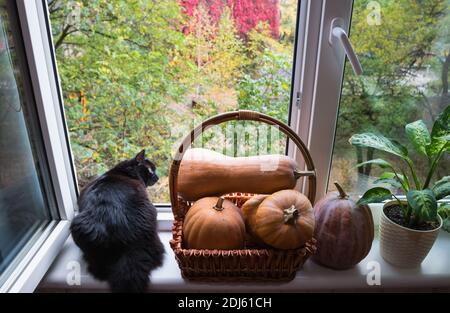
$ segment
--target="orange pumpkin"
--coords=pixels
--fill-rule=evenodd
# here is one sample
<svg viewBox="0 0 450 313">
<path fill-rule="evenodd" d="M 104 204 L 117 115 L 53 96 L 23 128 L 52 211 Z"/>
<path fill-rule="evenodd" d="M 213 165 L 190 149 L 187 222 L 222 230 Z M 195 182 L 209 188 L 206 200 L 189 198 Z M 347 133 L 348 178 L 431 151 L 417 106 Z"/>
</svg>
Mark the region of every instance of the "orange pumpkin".
<svg viewBox="0 0 450 313">
<path fill-rule="evenodd" d="M 248 224 L 252 234 L 265 243 L 275 248 L 282 249 L 294 249 L 299 248 L 312 238 L 314 231 L 314 216 L 312 206 L 307 197 L 295 190 L 283 190 L 274 193 L 263 200 L 257 208 L 253 205 L 253 210 L 246 213 L 248 220 Z"/>
<path fill-rule="evenodd" d="M 234 249 L 240 249 L 244 248 L 245 238 L 245 226 L 242 213 L 238 207 L 234 205 L 231 201 L 216 197 L 207 197 L 196 201 L 188 211 L 185 217 L 183 228 L 183 234 L 184 242 L 187 248 L 196 249 L 221 249 L 225 250 Z"/>
<path fill-rule="evenodd" d="M 242 207 L 242 211 L 244 216 L 245 224 L 248 236 L 247 240 L 252 243 L 254 243 L 258 245 L 264 245 L 264 243 L 259 239 L 253 233 L 250 226 L 250 221 L 253 217 L 254 214 L 259 206 L 268 196 L 269 195 L 255 195 L 245 202 L 243 206 Z"/>
</svg>

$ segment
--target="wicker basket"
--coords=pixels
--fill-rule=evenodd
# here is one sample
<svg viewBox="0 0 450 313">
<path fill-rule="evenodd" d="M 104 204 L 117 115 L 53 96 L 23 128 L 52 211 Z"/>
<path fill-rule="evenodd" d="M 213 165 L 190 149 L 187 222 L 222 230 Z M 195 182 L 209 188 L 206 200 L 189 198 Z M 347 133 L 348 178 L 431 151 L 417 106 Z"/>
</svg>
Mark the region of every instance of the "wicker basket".
<svg viewBox="0 0 450 313">
<path fill-rule="evenodd" d="M 303 176 L 308 176 L 308 191 L 307 195 L 310 201 L 314 203 L 316 188 L 316 177 L 313 162 L 307 148 L 295 132 L 285 124 L 267 115 L 252 111 L 240 110 L 217 115 L 207 120 L 197 127 L 184 139 L 173 160 L 170 168 L 169 183 L 171 202 L 174 215 L 173 238 L 170 243 L 184 278 L 192 280 L 209 281 L 286 281 L 291 280 L 295 277 L 297 270 L 301 268 L 308 257 L 316 252 L 315 240 L 313 239 L 304 246 L 298 249 L 288 250 L 282 250 L 266 248 L 262 249 L 247 244 L 246 249 L 231 250 L 184 249 L 182 237 L 184 216 L 192 204 L 179 196 L 177 192 L 177 179 L 180 165 L 184 153 L 205 128 L 232 120 L 246 120 L 257 121 L 276 126 L 298 147 L 304 159 L 307 170 L 299 173 Z M 233 193 L 224 197 L 241 207 L 253 194 Z"/>
</svg>

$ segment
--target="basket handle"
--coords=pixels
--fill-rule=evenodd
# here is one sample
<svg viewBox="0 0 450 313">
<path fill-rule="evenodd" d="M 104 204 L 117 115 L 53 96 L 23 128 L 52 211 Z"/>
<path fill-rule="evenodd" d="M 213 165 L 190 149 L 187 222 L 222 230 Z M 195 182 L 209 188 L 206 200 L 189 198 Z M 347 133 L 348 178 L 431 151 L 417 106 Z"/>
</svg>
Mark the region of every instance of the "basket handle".
<svg viewBox="0 0 450 313">
<path fill-rule="evenodd" d="M 312 204 L 314 203 L 316 192 L 316 174 L 312 158 L 307 148 L 303 142 L 295 132 L 290 127 L 274 118 L 259 112 L 247 110 L 239 110 L 224 113 L 211 117 L 193 129 L 190 134 L 186 136 L 177 150 L 169 170 L 169 180 L 170 198 L 172 206 L 172 210 L 175 216 L 181 217 L 185 214 L 180 210 L 179 205 L 177 187 L 177 183 L 179 170 L 183 156 L 194 141 L 206 128 L 233 120 L 240 120 L 257 121 L 272 125 L 277 125 L 286 136 L 293 141 L 302 154 L 308 171 L 299 171 L 297 176 L 308 176 L 308 197 Z"/>
</svg>

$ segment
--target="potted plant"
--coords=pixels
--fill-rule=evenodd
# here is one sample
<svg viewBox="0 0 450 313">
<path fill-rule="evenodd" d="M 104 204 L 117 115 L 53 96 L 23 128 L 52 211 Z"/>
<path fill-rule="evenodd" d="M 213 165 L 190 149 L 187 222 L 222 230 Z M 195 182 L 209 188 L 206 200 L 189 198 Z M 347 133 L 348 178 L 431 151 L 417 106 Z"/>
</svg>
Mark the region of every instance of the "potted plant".
<svg viewBox="0 0 450 313">
<path fill-rule="evenodd" d="M 439 180 L 431 186 L 431 182 L 442 156 L 450 151 L 450 106 L 447 106 L 434 123 L 431 134 L 422 120 L 416 121 L 405 126 L 405 132 L 414 149 L 428 159 L 428 169 L 426 177 L 420 178 L 405 146 L 380 134 L 369 132 L 353 135 L 349 141 L 354 146 L 371 148 L 395 155 L 405 162 L 408 170 L 404 171 L 383 159 L 372 159 L 357 165 L 372 164 L 381 168 L 386 171 L 374 182 L 387 184 L 395 189 L 403 189 L 407 199 L 401 200 L 387 188 L 375 187 L 367 190 L 360 200 L 358 204 L 367 204 L 392 199 L 384 205 L 380 225 L 380 247 L 382 257 L 390 263 L 402 267 L 415 267 L 419 266 L 430 250 L 444 222 L 444 229 L 450 229 L 450 204 L 438 204 L 438 200 L 442 199 L 450 194 L 450 176 L 446 176 Z"/>
</svg>

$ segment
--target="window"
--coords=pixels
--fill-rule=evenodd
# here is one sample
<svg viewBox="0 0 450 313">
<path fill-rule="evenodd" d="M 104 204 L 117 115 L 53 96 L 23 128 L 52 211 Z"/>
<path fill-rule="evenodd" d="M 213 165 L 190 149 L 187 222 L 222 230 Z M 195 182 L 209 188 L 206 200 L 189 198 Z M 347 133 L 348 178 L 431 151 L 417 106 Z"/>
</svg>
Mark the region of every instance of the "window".
<svg viewBox="0 0 450 313">
<path fill-rule="evenodd" d="M 449 51 L 449 0 L 420 1 L 370 1 L 354 0 L 351 20 L 350 39 L 360 59 L 364 72 L 362 76 L 355 76 L 350 65 L 346 64 L 341 94 L 331 170 L 328 187 L 332 188 L 334 180 L 340 181 L 348 190 L 361 195 L 383 171 L 375 166 L 366 166 L 355 169 L 356 164 L 374 158 L 383 158 L 394 164 L 402 167 L 405 173 L 410 173 L 399 159 L 370 149 L 357 149 L 348 143 L 350 135 L 370 131 L 377 131 L 404 144 L 408 143 L 404 129 L 405 125 L 421 118 L 430 129 L 438 114 L 450 103 L 448 87 L 450 56 Z M 427 159 L 417 154 L 413 148 L 408 146 L 409 153 L 418 171 L 419 178 L 425 177 L 428 166 Z M 447 155 L 438 168 L 436 177 L 444 177 L 448 172 L 450 159 Z"/>
<path fill-rule="evenodd" d="M 168 183 L 168 171 L 172 155 L 185 135 L 196 125 L 206 118 L 221 112 L 239 109 L 251 109 L 266 113 L 288 123 L 291 99 L 299 82 L 292 86 L 296 37 L 298 4 L 297 0 L 225 1 L 208 0 L 192 1 L 87 1 L 55 0 L 48 3 L 67 119 L 80 188 L 91 179 L 125 158 L 129 158 L 143 148 L 147 148 L 147 156 L 156 163 L 160 179 L 156 186 L 149 189 L 153 202 L 169 202 Z M 273 128 L 258 124 L 236 122 L 209 129 L 195 145 L 212 148 L 233 156 L 286 152 L 286 137 Z"/>
<path fill-rule="evenodd" d="M 49 40 L 39 20 L 38 11 L 44 16 L 43 6 L 35 2 L 10 1 L 0 0 L 0 62 L 1 66 L 0 79 L 0 292 L 32 291 L 45 273 L 67 237 L 69 226 L 68 219 L 72 217 L 75 189 L 64 159 L 69 159 L 64 132 L 60 133 L 57 125 L 63 125 L 62 112 L 54 110 L 60 105 L 53 98 L 53 94 L 57 94 L 56 90 L 46 89 L 56 77 L 48 75 L 47 60 L 49 50 L 43 43 Z"/>
<path fill-rule="evenodd" d="M 350 192 L 361 193 L 379 172 L 375 168 L 354 169 L 356 162 L 378 156 L 372 151 L 358 150 L 346 143 L 350 134 L 375 128 L 396 139 L 404 141 L 402 129 L 405 123 L 421 118 L 429 125 L 443 107 L 448 105 L 449 36 L 448 31 L 450 3 L 446 0 L 409 1 L 317 0 L 259 0 L 137 1 L 0 0 L 0 229 L 0 291 L 33 291 L 66 240 L 77 197 L 77 179 L 81 187 L 91 178 L 145 146 L 149 157 L 156 161 L 161 179 L 151 195 L 153 202 L 168 202 L 167 173 L 172 154 L 185 134 L 203 119 L 221 112 L 238 109 L 251 109 L 263 112 L 289 123 L 309 147 L 315 165 L 318 179 L 317 198 L 328 190 L 328 181 L 339 180 Z M 236 123 L 210 129 L 193 145 L 215 149 L 232 156 L 274 153 L 287 153 L 303 163 L 284 136 L 270 127 L 255 128 L 252 123 Z M 345 51 L 330 35 L 334 21 L 351 34 L 351 40 L 364 69 L 364 75 L 355 77 L 348 65 L 344 70 Z M 441 165 L 439 176 L 445 175 L 449 166 L 448 157 Z M 420 168 L 421 160 L 413 155 Z"/>
<path fill-rule="evenodd" d="M 16 257 L 30 241 L 36 234 L 41 233 L 50 222 L 52 217 L 51 206 L 54 206 L 54 196 L 51 192 L 51 188 L 43 188 L 48 185 L 48 170 L 40 152 L 43 146 L 40 132 L 36 130 L 36 115 L 33 109 L 34 104 L 27 100 L 24 90 L 24 82 L 18 63 L 20 47 L 14 43 L 10 17 L 6 9 L 6 1 L 0 1 L 0 62 L 2 70 L 0 74 L 0 285 L 5 282 L 11 264 Z"/>
<path fill-rule="evenodd" d="M 394 125 L 386 134 L 402 141 L 401 129 L 408 120 L 423 118 L 429 125 L 443 104 L 434 104 L 439 87 L 439 70 L 445 68 L 447 7 L 447 0 L 430 0 L 423 3 L 404 1 L 296 1 L 292 0 L 230 1 L 153 1 L 79 2 L 68 0 L 55 0 L 48 3 L 65 107 L 79 186 L 83 187 L 87 181 L 145 147 L 149 157 L 156 162 L 161 180 L 150 191 L 153 202 L 168 202 L 168 168 L 172 155 L 183 136 L 199 122 L 217 113 L 237 109 L 252 109 L 267 113 L 289 123 L 307 143 L 316 166 L 319 198 L 328 190 L 329 180 L 339 180 L 345 188 L 359 194 L 366 189 L 378 170 L 369 167 L 354 169 L 357 162 L 372 156 L 372 151 L 357 150 L 347 143 L 351 133 Z M 288 152 L 302 167 L 302 161 L 291 144 L 286 150 L 286 137 L 267 126 L 256 131 L 252 123 L 236 123 L 210 129 L 193 145 L 216 149 L 231 156 Z M 340 43 L 330 41 L 331 23 L 336 19 L 344 30 L 349 32 L 355 50 L 364 68 L 363 76 L 355 77 L 349 65 L 344 72 L 345 53 Z M 415 15 L 411 18 L 405 15 L 410 11 Z M 411 34 L 402 30 L 415 29 Z"/>
</svg>

